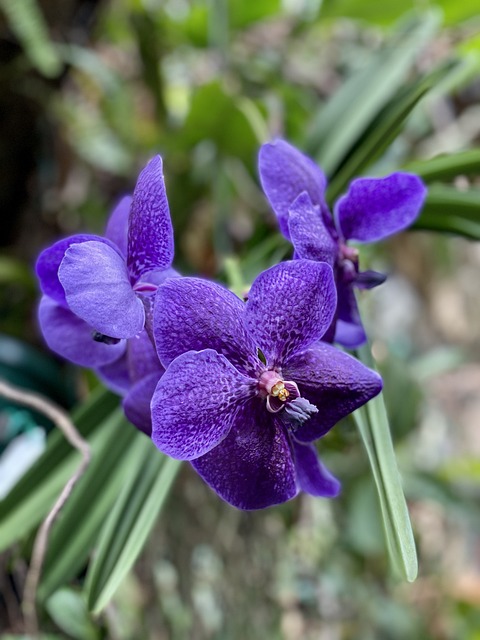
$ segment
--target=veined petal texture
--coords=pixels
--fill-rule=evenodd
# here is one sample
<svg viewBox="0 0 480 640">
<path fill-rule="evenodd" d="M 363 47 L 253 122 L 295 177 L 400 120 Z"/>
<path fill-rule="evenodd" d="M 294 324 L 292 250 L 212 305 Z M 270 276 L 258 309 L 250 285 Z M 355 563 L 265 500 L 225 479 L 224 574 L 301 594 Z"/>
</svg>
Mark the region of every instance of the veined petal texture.
<svg viewBox="0 0 480 640">
<path fill-rule="evenodd" d="M 256 356 L 256 346 L 244 322 L 246 305 L 234 294 L 218 284 L 197 278 L 186 278 L 170 279 L 160 287 L 156 295 L 154 313 L 154 333 L 158 356 L 165 367 L 179 355 L 190 350 L 214 349 L 227 357 L 229 361 L 245 373 L 252 372 L 258 369 L 260 362 Z"/>
<path fill-rule="evenodd" d="M 306 191 L 315 205 L 325 206 L 325 199 L 326 177 L 316 163 L 284 140 L 279 139 L 272 142 L 265 144 L 260 148 L 258 162 L 260 180 L 264 191 L 278 219 L 281 232 L 289 240 L 288 213 L 290 206 L 300 193 Z"/>
<path fill-rule="evenodd" d="M 144 326 L 145 316 L 143 304 L 133 291 L 128 276 L 124 260 L 116 250 L 105 244 L 97 241 L 91 241 L 72 245 L 66 252 L 59 269 L 59 279 L 65 291 L 67 302 L 71 310 L 100 333 L 116 338 L 129 338 L 140 332 Z"/>
<path fill-rule="evenodd" d="M 159 382 L 152 399 L 152 439 L 156 446 L 164 453 L 174 458 L 189 460 L 202 456 L 218 445 L 229 432 L 234 423 L 240 406 L 250 397 L 255 394 L 255 381 L 244 376 L 222 355 L 211 349 L 201 351 L 184 353 L 172 362 Z"/>
<path fill-rule="evenodd" d="M 319 342 L 303 352 L 295 354 L 284 364 L 283 371 L 284 378 L 294 380 L 297 384 L 301 395 L 317 406 L 319 411 L 295 431 L 295 439 L 301 442 L 311 442 L 323 436 L 340 420 L 378 394 L 382 388 L 382 381 L 379 375 L 351 356 L 323 342 Z"/>
<path fill-rule="evenodd" d="M 338 229 L 344 238 L 364 242 L 369 242 L 383 239 L 406 228 L 414 221 L 421 211 L 427 192 L 426 188 L 421 179 L 416 175 L 402 172 L 397 172 L 382 178 L 360 178 L 353 180 L 349 187 L 348 192 L 337 201 L 335 208 L 335 217 Z"/>
<path fill-rule="evenodd" d="M 122 256 L 126 258 L 127 254 L 128 234 L 128 228 L 129 218 L 132 201 L 132 197 L 128 195 L 123 197 L 114 208 L 108 220 L 105 232 L 105 236 L 117 246 Z"/>
<path fill-rule="evenodd" d="M 222 442 L 208 453 L 192 461 L 192 465 L 204 480 L 225 500 L 237 508 L 248 510 L 259 509 L 284 502 L 294 497 L 298 491 L 295 479 L 295 471 L 290 443 L 283 429 L 277 425 L 275 420 L 265 409 L 262 402 L 255 398 L 240 407 L 232 424 L 230 432 Z"/>
<path fill-rule="evenodd" d="M 162 160 L 160 156 L 155 156 L 140 173 L 134 192 L 129 221 L 128 251 L 127 264 L 132 283 L 138 281 L 142 275 L 153 270 L 165 269 L 171 265 L 174 254 L 174 248 L 173 231 L 164 181 Z"/>
<path fill-rule="evenodd" d="M 291 241 L 295 249 L 295 257 L 325 262 L 334 266 L 338 253 L 338 245 L 324 221 L 320 207 L 313 204 L 307 192 L 302 192 L 293 202 L 289 208 L 289 219 L 288 223 Z"/>
<path fill-rule="evenodd" d="M 246 319 L 247 325 L 258 346 L 266 357 L 268 366 L 280 365 L 289 355 L 305 348 L 322 337 L 329 327 L 333 319 L 337 301 L 332 269 L 328 264 L 305 260 L 296 260 L 276 265 L 260 274 L 253 283 L 249 293 L 246 310 Z"/>
<path fill-rule="evenodd" d="M 93 337 L 94 329 L 69 310 L 59 305 L 49 297 L 43 295 L 39 307 L 39 322 L 42 333 L 48 346 L 56 353 L 80 366 L 89 367 L 100 367 L 119 359 L 125 351 L 126 343 L 123 339 L 116 344 L 107 344 L 95 341 Z"/>
</svg>

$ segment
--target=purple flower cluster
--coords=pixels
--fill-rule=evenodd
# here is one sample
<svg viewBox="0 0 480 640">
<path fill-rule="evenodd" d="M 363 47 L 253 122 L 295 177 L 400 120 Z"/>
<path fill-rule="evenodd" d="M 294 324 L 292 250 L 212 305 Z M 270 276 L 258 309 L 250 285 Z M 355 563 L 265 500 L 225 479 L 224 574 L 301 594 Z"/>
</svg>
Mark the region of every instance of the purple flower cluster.
<svg viewBox="0 0 480 640">
<path fill-rule="evenodd" d="M 50 349 L 77 364 L 93 368 L 109 387 L 123 396 L 123 407 L 130 422 L 149 435 L 160 451 L 177 459 L 188 460 L 201 477 L 226 501 L 240 509 L 259 509 L 289 500 L 301 490 L 315 496 L 334 497 L 341 485 L 320 462 L 314 443 L 339 421 L 380 392 L 382 384 L 379 375 L 331 344 L 332 338 L 346 345 L 358 344 L 365 338 L 351 286 L 369 288 L 384 280 L 380 274 L 359 271 L 357 251 L 345 244 L 347 239 L 372 242 L 407 226 L 419 211 L 426 191 L 417 177 L 398 173 L 383 179 L 358 179 L 337 203 L 333 220 L 325 203 L 325 177 L 312 161 L 282 140 L 263 146 L 260 152 L 260 178 L 284 234 L 294 245 L 294 258 L 262 272 L 253 282 L 246 303 L 221 285 L 200 278 L 182 277 L 171 267 L 174 253 L 173 235 L 160 157 L 152 159 L 140 174 L 132 198 L 126 196 L 111 214 L 104 237 L 80 234 L 60 241 L 41 253 L 36 266 L 43 295 L 39 309 L 40 328 Z"/>
</svg>

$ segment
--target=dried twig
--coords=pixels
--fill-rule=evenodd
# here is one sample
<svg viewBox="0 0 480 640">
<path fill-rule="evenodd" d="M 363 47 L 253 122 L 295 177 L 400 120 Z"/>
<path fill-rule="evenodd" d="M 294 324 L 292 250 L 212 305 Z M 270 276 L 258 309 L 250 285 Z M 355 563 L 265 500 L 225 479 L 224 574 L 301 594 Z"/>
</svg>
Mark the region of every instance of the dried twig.
<svg viewBox="0 0 480 640">
<path fill-rule="evenodd" d="M 42 567 L 47 549 L 49 533 L 56 518 L 66 502 L 74 487 L 85 471 L 90 461 L 91 453 L 89 443 L 83 439 L 66 413 L 53 403 L 38 394 L 18 388 L 0 380 L 0 396 L 36 410 L 48 417 L 60 429 L 67 440 L 82 456 L 81 462 L 75 473 L 68 481 L 51 510 L 39 528 L 34 544 L 30 566 L 26 579 L 23 600 L 23 612 L 25 620 L 25 630 L 27 634 L 38 635 L 38 621 L 36 611 L 36 595 Z"/>
</svg>

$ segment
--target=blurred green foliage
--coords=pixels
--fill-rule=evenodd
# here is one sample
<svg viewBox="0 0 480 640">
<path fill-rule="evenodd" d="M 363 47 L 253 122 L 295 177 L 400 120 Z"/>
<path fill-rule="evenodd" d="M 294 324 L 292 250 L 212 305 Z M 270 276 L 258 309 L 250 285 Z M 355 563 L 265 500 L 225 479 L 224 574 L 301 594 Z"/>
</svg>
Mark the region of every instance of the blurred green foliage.
<svg viewBox="0 0 480 640">
<path fill-rule="evenodd" d="M 395 272 L 390 286 L 413 320 L 393 320 L 373 294 L 365 308 L 373 349 L 385 380 L 385 400 L 399 464 L 416 531 L 421 575 L 415 586 L 398 585 L 388 574 L 382 523 L 367 458 L 350 419 L 321 442 L 321 455 L 342 480 L 343 495 L 333 503 L 305 498 L 263 513 L 239 514 L 220 502 L 184 467 L 169 502 L 163 504 L 176 471 L 116 412 L 117 400 L 97 387 L 74 415 L 77 426 L 92 443 L 94 459 L 54 528 L 39 593 L 43 627 L 72 638 L 136 637 L 195 638 L 295 638 L 473 640 L 477 637 L 480 571 L 470 564 L 480 530 L 478 461 L 467 445 L 458 447 L 460 420 L 448 376 L 460 376 L 460 400 L 480 374 L 474 364 L 478 331 L 462 329 L 462 316 L 437 313 L 436 293 L 467 292 L 476 258 L 462 262 L 480 233 L 478 113 L 480 53 L 478 1 L 443 0 L 419 7 L 418 3 L 378 3 L 355 0 L 113 0 L 99 3 L 87 22 L 78 17 L 92 9 L 80 0 L 63 3 L 1 0 L 3 40 L 16 49 L 8 55 L 0 81 L 5 106 L 27 104 L 34 114 L 30 134 L 33 171 L 24 169 L 29 189 L 4 216 L 5 255 L 0 257 L 0 330 L 34 343 L 35 286 L 29 269 L 42 245 L 79 229 L 101 231 L 114 200 L 132 187 L 139 168 L 153 153 L 162 153 L 176 235 L 177 266 L 184 272 L 221 277 L 239 291 L 261 270 L 290 255 L 290 246 L 279 236 L 258 184 L 255 155 L 261 142 L 282 135 L 315 157 L 329 176 L 328 198 L 333 201 L 356 175 L 386 173 L 403 167 L 419 173 L 430 186 L 428 201 L 414 228 L 447 234 L 448 241 L 420 233 L 362 252 L 362 261 Z M 5 556 L 4 602 L 11 601 L 3 631 L 15 629 L 15 606 L 19 559 L 29 556 L 33 533 L 78 461 L 58 433 L 53 433 L 43 456 L 0 503 L 0 548 L 18 547 Z M 366 416 L 363 434 L 372 459 L 386 422 Z M 13 137 L 3 137 L 2 155 L 12 159 L 10 174 L 18 172 Z M 398 480 L 393 454 L 379 473 Z M 442 557 L 455 542 L 467 559 Z M 477 302 L 456 298 L 470 309 L 467 318 L 476 317 Z M 95 387 L 95 381 L 78 372 L 83 387 Z M 102 610 L 113 595 L 113 602 L 100 619 L 88 612 Z"/>
</svg>

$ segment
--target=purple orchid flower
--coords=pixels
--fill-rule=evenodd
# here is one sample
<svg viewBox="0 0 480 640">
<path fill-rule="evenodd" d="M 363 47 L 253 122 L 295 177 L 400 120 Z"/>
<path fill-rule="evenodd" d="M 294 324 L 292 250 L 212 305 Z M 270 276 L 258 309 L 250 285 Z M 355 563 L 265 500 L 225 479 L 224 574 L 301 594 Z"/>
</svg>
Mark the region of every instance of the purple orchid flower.
<svg viewBox="0 0 480 640">
<path fill-rule="evenodd" d="M 346 194 L 335 203 L 333 220 L 325 200 L 326 177 L 319 167 L 309 158 L 284 140 L 276 140 L 261 147 L 259 154 L 259 173 L 263 189 L 278 219 L 281 232 L 293 244 L 296 258 L 324 261 L 331 265 L 334 270 L 338 296 L 338 307 L 334 324 L 328 334 L 339 343 L 350 348 L 357 347 L 367 341 L 354 293 L 354 288 L 368 289 L 385 282 L 386 276 L 374 271 L 360 272 L 358 250 L 347 245 L 348 239 L 363 243 L 381 240 L 408 227 L 419 214 L 426 196 L 426 188 L 419 177 L 410 173 L 398 172 L 382 178 L 359 178 L 352 181 Z"/>
<path fill-rule="evenodd" d="M 150 403 L 157 384 L 165 370 L 159 360 L 151 339 L 145 329 L 138 335 L 128 340 L 126 350 L 122 357 L 112 363 L 97 369 L 97 373 L 106 386 L 123 397 L 122 404 L 125 415 L 132 424 L 147 435 L 151 435 L 152 427 Z"/>
<path fill-rule="evenodd" d="M 283 502 L 295 496 L 300 489 L 316 496 L 334 497 L 340 490 L 339 482 L 319 461 L 313 441 L 323 436 L 341 419 L 380 392 L 382 384 L 379 376 L 349 355 L 320 340 L 332 322 L 336 306 L 336 293 L 332 270 L 329 265 L 308 260 L 297 260 L 279 264 L 259 275 L 252 285 L 247 304 L 220 285 L 196 278 L 171 279 L 158 288 L 154 310 L 154 336 L 160 361 L 166 369 L 155 390 L 152 401 L 152 438 L 158 449 L 175 458 L 189 460 L 203 479 L 226 501 L 239 509 L 258 509 Z"/>
<path fill-rule="evenodd" d="M 162 160 L 158 155 L 148 163 L 139 176 L 133 196 L 124 198 L 113 212 L 106 229 L 106 237 L 90 235 L 77 235 L 58 242 L 41 253 L 37 262 L 37 272 L 43 294 L 39 310 L 40 327 L 47 343 L 52 350 L 77 364 L 97 368 L 119 361 L 127 347 L 126 339 L 139 335 L 145 325 L 145 319 L 151 305 L 152 295 L 165 278 L 178 275 L 171 267 L 173 256 L 173 233 L 162 171 Z"/>
</svg>

